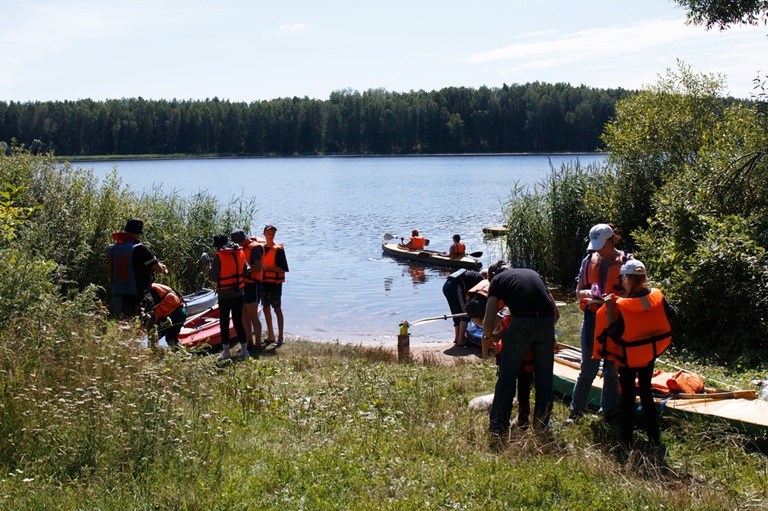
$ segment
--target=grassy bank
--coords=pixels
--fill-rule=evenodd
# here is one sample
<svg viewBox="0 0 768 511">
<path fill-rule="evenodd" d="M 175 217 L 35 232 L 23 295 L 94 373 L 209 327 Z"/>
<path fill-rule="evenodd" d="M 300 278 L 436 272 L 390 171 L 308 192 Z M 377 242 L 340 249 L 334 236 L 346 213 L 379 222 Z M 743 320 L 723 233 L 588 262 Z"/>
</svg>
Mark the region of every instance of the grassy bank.
<svg viewBox="0 0 768 511">
<path fill-rule="evenodd" d="M 104 322 L 97 315 L 65 324 L 33 346 L 14 346 L 10 332 L 2 344 L 3 391 L 0 395 L 0 451 L 3 474 L 0 478 L 0 509 L 497 509 L 763 509 L 768 485 L 767 459 L 750 439 L 697 424 L 664 422 L 663 439 L 669 450 L 663 463 L 637 454 L 626 461 L 615 452 L 616 432 L 595 417 L 565 428 L 566 403 L 556 401 L 551 438 L 519 433 L 501 453 L 488 448 L 487 413 L 468 410 L 469 399 L 492 391 L 496 369 L 492 363 L 398 364 L 389 350 L 296 341 L 252 359 L 220 368 L 213 357 L 146 350 L 130 326 Z M 576 306 L 569 306 L 562 325 L 565 337 L 572 338 L 578 328 Z M 719 377 L 732 381 L 745 377 L 720 370 Z"/>
</svg>

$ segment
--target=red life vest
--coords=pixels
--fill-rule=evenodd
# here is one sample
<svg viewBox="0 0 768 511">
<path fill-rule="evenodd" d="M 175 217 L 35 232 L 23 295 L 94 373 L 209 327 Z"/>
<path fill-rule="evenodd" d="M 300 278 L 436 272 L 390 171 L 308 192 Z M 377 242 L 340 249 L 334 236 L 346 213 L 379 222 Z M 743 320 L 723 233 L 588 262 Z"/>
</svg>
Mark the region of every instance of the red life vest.
<svg viewBox="0 0 768 511">
<path fill-rule="evenodd" d="M 412 249 L 424 249 L 425 247 L 425 238 L 421 236 L 410 237 L 410 243 L 409 248 Z"/>
<path fill-rule="evenodd" d="M 263 245 L 257 240 L 261 239 L 252 237 L 241 243 L 241 247 L 243 248 L 245 260 L 250 264 L 252 251 L 258 247 L 263 252 Z M 263 271 L 257 273 L 252 266 L 250 274 L 244 277 L 245 283 L 252 284 L 262 281 L 263 277 Z"/>
<path fill-rule="evenodd" d="M 262 258 L 263 266 L 264 269 L 263 274 L 262 282 L 269 283 L 276 283 L 281 284 L 285 282 L 285 272 L 280 272 L 267 270 L 268 267 L 276 267 L 276 255 L 279 249 L 283 249 L 283 244 L 275 244 L 270 248 L 264 247 L 265 251 Z"/>
<path fill-rule="evenodd" d="M 466 252 L 466 248 L 464 243 L 459 242 L 458 244 L 454 242 L 452 246 L 453 248 L 453 252 L 452 256 L 464 256 Z"/>
<path fill-rule="evenodd" d="M 620 294 L 625 290 L 621 284 L 620 268 L 628 259 L 633 258 L 633 255 L 623 251 L 617 251 L 613 260 L 608 263 L 607 271 L 605 275 L 601 275 L 601 268 L 604 261 L 602 257 L 596 252 L 592 253 L 590 257 L 585 259 L 582 268 L 582 274 L 585 282 L 579 282 L 579 289 L 588 289 L 596 282 L 599 286 L 604 296 L 611 293 Z M 588 304 L 586 299 L 580 300 L 580 308 L 582 311 L 589 307 L 592 312 L 596 312 L 600 306 L 599 304 Z"/>
<path fill-rule="evenodd" d="M 170 316 L 175 310 L 184 305 L 184 303 L 177 293 L 173 291 L 170 287 L 161 284 L 151 283 L 151 290 L 157 294 L 158 298 L 154 306 L 154 315 L 157 322 L 166 317 Z"/>
<path fill-rule="evenodd" d="M 616 340 L 608 332 L 607 309 L 604 304 L 596 314 L 595 338 L 592 359 L 604 358 L 615 361 L 619 366 L 634 368 L 644 367 L 651 363 L 668 348 L 671 342 L 671 328 L 664 307 L 664 297 L 660 290 L 654 289 L 647 295 L 631 298 L 618 298 L 615 303 L 614 320 L 618 320 L 619 314 L 624 320 L 624 334 Z"/>
<path fill-rule="evenodd" d="M 218 251 L 215 256 L 220 260 L 220 268 L 219 277 L 217 283 L 217 290 L 220 291 L 231 289 L 242 289 L 244 286 L 244 271 L 246 262 L 243 250 L 239 246 L 236 248 L 224 248 Z"/>
</svg>

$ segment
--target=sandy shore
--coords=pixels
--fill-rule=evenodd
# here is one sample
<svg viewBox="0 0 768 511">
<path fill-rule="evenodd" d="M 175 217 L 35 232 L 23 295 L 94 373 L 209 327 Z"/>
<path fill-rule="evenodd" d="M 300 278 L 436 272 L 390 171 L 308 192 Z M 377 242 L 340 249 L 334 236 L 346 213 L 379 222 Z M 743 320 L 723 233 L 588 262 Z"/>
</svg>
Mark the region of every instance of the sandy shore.
<svg viewBox="0 0 768 511">
<path fill-rule="evenodd" d="M 418 344 L 410 346 L 410 351 L 412 360 L 417 363 L 434 363 L 446 365 L 451 365 L 465 363 L 475 363 L 481 361 L 481 347 L 471 344 L 464 346 L 458 346 L 448 342 L 440 343 Z M 397 347 L 393 348 L 397 353 Z"/>
</svg>

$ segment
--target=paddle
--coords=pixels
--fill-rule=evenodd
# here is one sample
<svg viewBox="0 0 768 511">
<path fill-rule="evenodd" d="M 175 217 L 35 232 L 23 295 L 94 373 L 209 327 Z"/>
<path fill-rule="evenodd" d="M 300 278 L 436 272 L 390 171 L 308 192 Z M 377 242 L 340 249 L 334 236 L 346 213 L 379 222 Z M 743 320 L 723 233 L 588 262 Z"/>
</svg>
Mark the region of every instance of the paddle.
<svg viewBox="0 0 768 511">
<path fill-rule="evenodd" d="M 383 237 L 385 241 L 389 241 L 394 239 L 398 239 L 402 240 L 406 237 L 409 237 L 407 236 L 395 236 L 389 233 L 384 233 Z M 430 241 L 429 239 L 425 239 L 425 246 L 429 245 Z"/>
<path fill-rule="evenodd" d="M 446 320 L 451 318 L 462 317 L 467 317 L 467 313 L 458 313 L 460 314 L 446 315 L 436 317 L 419 319 L 412 322 L 408 322 L 409 325 L 413 326 L 418 324 L 430 322 L 440 320 Z"/>
</svg>

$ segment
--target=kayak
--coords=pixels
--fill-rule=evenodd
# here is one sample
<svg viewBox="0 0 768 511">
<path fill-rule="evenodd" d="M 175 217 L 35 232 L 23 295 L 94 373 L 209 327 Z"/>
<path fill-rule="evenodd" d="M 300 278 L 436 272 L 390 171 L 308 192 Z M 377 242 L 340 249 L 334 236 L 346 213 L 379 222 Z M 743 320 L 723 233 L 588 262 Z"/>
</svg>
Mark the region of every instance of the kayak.
<svg viewBox="0 0 768 511">
<path fill-rule="evenodd" d="M 185 295 L 182 297 L 186 307 L 188 316 L 196 315 L 212 307 L 217 304 L 217 295 L 215 290 L 204 288 L 189 294 Z"/>
<path fill-rule="evenodd" d="M 449 257 L 445 254 L 440 252 L 424 249 L 412 250 L 399 244 L 383 242 L 382 247 L 384 254 L 396 258 L 419 262 L 428 265 L 432 266 L 478 270 L 482 267 L 482 262 L 479 260 L 466 255 L 462 257 Z"/>
<path fill-rule="evenodd" d="M 691 394 L 681 393 L 666 395 L 654 394 L 654 399 L 662 417 L 671 416 L 688 420 L 696 418 L 724 425 L 744 433 L 757 434 L 768 432 L 768 402 L 758 398 L 757 392 L 753 390 L 726 391 L 708 387 L 701 393 Z M 553 385 L 555 392 L 562 395 L 571 396 L 579 371 L 581 352 L 578 348 L 561 345 L 555 357 Z M 599 407 L 603 380 L 599 375 L 593 382 L 587 402 L 594 407 Z"/>
<path fill-rule="evenodd" d="M 705 388 L 705 392 L 693 394 L 682 393 L 666 395 L 653 395 L 661 417 L 669 416 L 689 420 L 702 420 L 715 424 L 722 425 L 742 433 L 761 435 L 768 432 L 768 401 L 759 399 L 756 391 L 752 390 L 727 391 L 714 388 Z M 562 345 L 555 355 L 553 375 L 553 386 L 556 394 L 571 397 L 579 371 L 581 353 L 578 348 Z M 603 379 L 599 376 L 594 380 L 588 396 L 587 404 L 599 408 Z M 473 399 L 470 403 L 470 409 L 479 410 L 488 408 L 493 400 L 493 393 Z"/>
<path fill-rule="evenodd" d="M 200 313 L 188 317 L 183 326 L 179 334 L 178 339 L 181 346 L 185 348 L 195 348 L 207 346 L 215 346 L 221 343 L 221 338 L 219 320 L 219 312 L 218 303 L 212 307 Z M 231 318 L 229 324 L 230 339 L 235 339 L 237 335 Z"/>
</svg>

